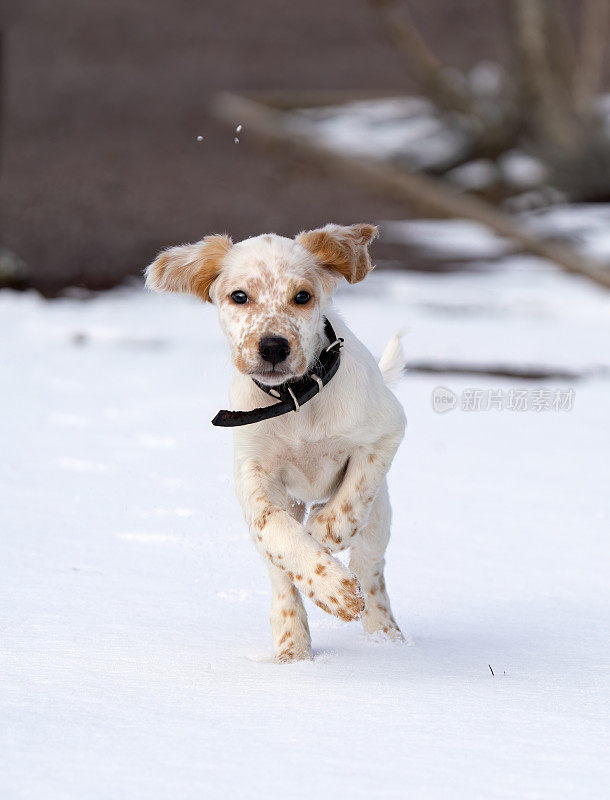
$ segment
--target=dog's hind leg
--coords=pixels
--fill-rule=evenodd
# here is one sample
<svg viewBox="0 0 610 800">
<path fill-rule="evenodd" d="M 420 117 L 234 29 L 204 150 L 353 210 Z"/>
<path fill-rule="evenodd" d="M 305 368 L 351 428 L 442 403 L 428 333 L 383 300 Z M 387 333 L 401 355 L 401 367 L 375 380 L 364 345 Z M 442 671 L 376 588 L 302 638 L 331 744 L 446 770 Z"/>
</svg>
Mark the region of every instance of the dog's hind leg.
<svg viewBox="0 0 610 800">
<path fill-rule="evenodd" d="M 390 536 L 391 511 L 386 480 L 384 480 L 373 502 L 367 525 L 359 531 L 353 542 L 350 557 L 350 569 L 358 578 L 365 596 L 365 608 L 362 618 L 364 630 L 369 634 L 380 632 L 395 640 L 405 639 L 393 616 L 383 574 L 385 562 L 384 555 Z"/>
</svg>

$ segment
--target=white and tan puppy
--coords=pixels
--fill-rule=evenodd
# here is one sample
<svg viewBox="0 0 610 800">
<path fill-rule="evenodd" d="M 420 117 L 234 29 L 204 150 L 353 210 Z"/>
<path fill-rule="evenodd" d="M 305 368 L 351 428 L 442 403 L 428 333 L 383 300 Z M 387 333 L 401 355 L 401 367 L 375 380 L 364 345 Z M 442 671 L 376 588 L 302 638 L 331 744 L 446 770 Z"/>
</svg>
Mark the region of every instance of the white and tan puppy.
<svg viewBox="0 0 610 800">
<path fill-rule="evenodd" d="M 312 370 L 328 342 L 324 326 L 326 317 L 344 342 L 338 373 L 303 408 L 278 417 L 234 429 L 236 490 L 255 545 L 267 563 L 272 585 L 271 622 L 276 658 L 282 662 L 312 658 L 311 641 L 302 595 L 310 599 L 325 611 L 347 621 L 361 618 L 366 632 L 381 632 L 394 639 L 403 638 L 392 614 L 384 579 L 384 554 L 389 539 L 391 512 L 385 477 L 405 430 L 403 408 L 385 384 L 400 375 L 404 361 L 398 336 L 391 341 L 379 364 L 332 310 L 332 292 L 343 277 L 351 284 L 363 280 L 372 268 L 367 247 L 378 231 L 372 224 L 345 226 L 332 225 L 299 234 L 294 240 L 269 233 L 234 244 L 227 236 L 211 235 L 194 244 L 171 248 L 161 253 L 146 271 L 147 285 L 156 291 L 189 292 L 215 304 L 236 368 L 231 387 L 232 408 L 245 411 L 275 403 L 252 379 L 271 387 L 293 381 Z M 332 555 L 350 547 L 349 571 Z"/>
</svg>

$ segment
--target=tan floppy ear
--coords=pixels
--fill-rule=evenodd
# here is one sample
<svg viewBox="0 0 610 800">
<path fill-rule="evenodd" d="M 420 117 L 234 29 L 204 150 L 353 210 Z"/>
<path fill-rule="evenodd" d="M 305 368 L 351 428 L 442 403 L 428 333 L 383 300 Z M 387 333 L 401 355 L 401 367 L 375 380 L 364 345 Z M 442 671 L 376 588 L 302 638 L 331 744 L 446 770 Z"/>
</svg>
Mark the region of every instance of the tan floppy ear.
<svg viewBox="0 0 610 800">
<path fill-rule="evenodd" d="M 162 292 L 194 293 L 204 301 L 210 301 L 210 287 L 220 272 L 224 258 L 232 246 L 232 240 L 227 235 L 210 235 L 196 243 L 169 248 L 158 255 L 154 262 L 149 265 L 145 272 L 147 286 L 155 291 Z"/>
<path fill-rule="evenodd" d="M 349 226 L 341 226 L 334 224 L 329 224 L 322 228 L 302 232 L 294 239 L 313 254 L 320 266 L 332 270 L 341 275 L 350 283 L 355 283 L 363 280 L 373 267 L 370 261 L 367 245 L 377 237 L 379 232 L 377 227 L 371 224 L 357 224 Z"/>
</svg>

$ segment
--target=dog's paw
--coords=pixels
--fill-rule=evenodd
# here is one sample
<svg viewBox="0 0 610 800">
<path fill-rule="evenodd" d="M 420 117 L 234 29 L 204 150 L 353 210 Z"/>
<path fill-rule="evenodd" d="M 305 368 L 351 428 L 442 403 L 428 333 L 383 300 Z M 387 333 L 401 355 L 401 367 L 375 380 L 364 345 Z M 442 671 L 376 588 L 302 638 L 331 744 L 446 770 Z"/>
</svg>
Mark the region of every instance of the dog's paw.
<svg viewBox="0 0 610 800">
<path fill-rule="evenodd" d="M 336 513 L 331 510 L 321 510 L 307 525 L 307 530 L 314 539 L 334 551 L 339 551 L 349 547 L 353 538 L 359 530 L 359 524 L 353 513 Z"/>
<path fill-rule="evenodd" d="M 335 559 L 330 555 L 322 554 L 317 562 L 311 575 L 305 576 L 295 576 L 295 581 L 303 593 L 322 609 L 328 613 L 346 621 L 358 620 L 364 611 L 364 598 L 358 581 L 354 575 L 348 571 Z"/>
<path fill-rule="evenodd" d="M 389 602 L 386 598 L 387 605 L 374 602 L 374 598 L 368 597 L 362 621 L 364 630 L 367 634 L 375 635 L 381 638 L 385 638 L 392 641 L 405 641 L 405 638 L 394 618 L 389 607 Z"/>
<path fill-rule="evenodd" d="M 308 644 L 292 642 L 288 642 L 276 652 L 275 658 L 278 663 L 288 663 L 306 660 L 313 660 L 313 653 L 310 645 Z"/>
</svg>

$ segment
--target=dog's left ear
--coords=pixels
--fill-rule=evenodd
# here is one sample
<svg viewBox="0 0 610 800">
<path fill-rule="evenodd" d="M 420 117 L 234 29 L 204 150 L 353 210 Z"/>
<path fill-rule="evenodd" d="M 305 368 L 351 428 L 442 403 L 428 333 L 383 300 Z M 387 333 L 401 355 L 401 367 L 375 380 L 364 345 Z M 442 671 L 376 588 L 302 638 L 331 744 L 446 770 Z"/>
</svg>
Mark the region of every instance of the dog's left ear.
<svg viewBox="0 0 610 800">
<path fill-rule="evenodd" d="M 159 254 L 153 263 L 148 266 L 145 272 L 147 287 L 159 292 L 193 293 L 205 301 L 210 301 L 210 287 L 221 271 L 222 261 L 232 246 L 232 240 L 227 235 L 210 235 L 196 243 L 169 248 Z"/>
<path fill-rule="evenodd" d="M 300 244 L 312 253 L 321 267 L 331 270 L 342 276 L 350 283 L 361 282 L 373 268 L 368 251 L 368 244 L 378 236 L 379 232 L 377 227 L 371 224 L 357 224 L 349 226 L 342 226 L 334 224 L 329 224 L 322 228 L 301 232 L 294 240 Z"/>
</svg>

